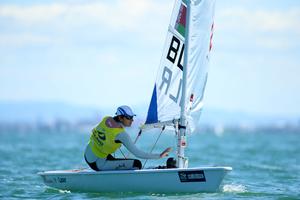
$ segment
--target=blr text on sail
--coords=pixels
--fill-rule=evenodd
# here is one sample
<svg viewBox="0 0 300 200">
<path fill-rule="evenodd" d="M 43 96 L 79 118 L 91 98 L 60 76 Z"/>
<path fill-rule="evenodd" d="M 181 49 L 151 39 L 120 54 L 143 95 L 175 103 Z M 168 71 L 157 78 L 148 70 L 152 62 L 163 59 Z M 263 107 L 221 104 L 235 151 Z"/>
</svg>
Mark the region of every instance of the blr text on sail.
<svg viewBox="0 0 300 200">
<path fill-rule="evenodd" d="M 183 68 L 183 61 L 184 43 L 180 41 L 177 37 L 173 35 L 171 40 L 170 43 L 168 51 L 166 52 L 167 54 L 164 61 L 162 61 L 165 65 L 163 69 L 163 71 L 161 79 L 161 83 L 159 83 L 159 90 L 161 90 L 161 94 L 168 95 L 169 98 L 177 104 L 182 102 L 181 96 L 182 86 L 182 78 L 178 79 L 175 77 L 173 77 L 173 72 L 179 70 L 182 72 Z M 182 74 L 177 72 L 175 75 Z M 171 85 L 174 87 L 170 88 L 170 86 Z"/>
</svg>

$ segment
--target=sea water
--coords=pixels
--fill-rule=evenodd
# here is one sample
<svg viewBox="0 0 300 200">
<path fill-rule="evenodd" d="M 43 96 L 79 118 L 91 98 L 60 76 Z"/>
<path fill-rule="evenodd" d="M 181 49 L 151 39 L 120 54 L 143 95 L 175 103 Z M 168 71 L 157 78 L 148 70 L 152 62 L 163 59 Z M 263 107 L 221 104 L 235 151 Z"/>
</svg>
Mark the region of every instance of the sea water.
<svg viewBox="0 0 300 200">
<path fill-rule="evenodd" d="M 189 166 L 232 166 L 234 170 L 226 176 L 221 186 L 220 192 L 214 193 L 181 194 L 129 193 L 84 193 L 58 190 L 45 186 L 41 178 L 36 174 L 41 171 L 65 169 L 78 169 L 87 168 L 83 158 L 83 152 L 89 138 L 89 133 L 85 131 L 23 131 L 19 132 L 11 131 L 0 131 L 0 199 L 183 199 L 187 198 L 194 199 L 300 199 L 300 133 L 291 132 L 267 132 L 259 131 L 246 132 L 234 130 L 218 134 L 205 132 L 188 136 L 186 154 L 189 158 Z M 169 146 L 174 148 L 176 139 L 172 133 L 165 133 L 161 134 L 157 133 L 144 133 L 137 142 L 138 147 L 149 152 L 154 147 L 153 153 L 159 153 Z M 165 165 L 166 158 L 154 161 L 148 160 L 145 167 Z M 124 156 L 132 157 L 124 148 L 123 151 Z M 130 133 L 134 140 L 137 133 Z M 160 136 L 158 143 L 154 146 L 156 139 Z M 116 157 L 124 157 L 119 152 Z M 175 156 L 173 151 L 170 156 Z"/>
</svg>

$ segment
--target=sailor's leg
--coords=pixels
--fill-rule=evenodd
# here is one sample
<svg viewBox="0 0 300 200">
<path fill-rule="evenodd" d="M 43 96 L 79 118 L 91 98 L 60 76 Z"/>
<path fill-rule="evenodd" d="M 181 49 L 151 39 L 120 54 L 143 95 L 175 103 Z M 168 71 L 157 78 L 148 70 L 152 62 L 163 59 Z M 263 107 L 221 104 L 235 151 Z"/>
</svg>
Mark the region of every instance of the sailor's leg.
<svg viewBox="0 0 300 200">
<path fill-rule="evenodd" d="M 84 156 L 85 160 L 90 167 L 92 169 L 96 171 L 100 171 L 102 166 L 105 164 L 106 158 L 98 158 L 92 151 L 89 145 L 87 145 Z"/>
<path fill-rule="evenodd" d="M 104 162 L 98 162 L 98 160 L 96 161 L 97 165 L 97 167 L 101 170 L 128 170 L 137 169 L 141 169 L 142 165 L 140 161 L 136 159 L 113 159 L 115 160 L 106 159 L 106 161 Z"/>
<path fill-rule="evenodd" d="M 140 161 L 133 159 L 125 159 L 123 160 L 106 160 L 105 164 L 103 165 L 102 166 L 100 170 L 127 170 L 138 169 L 142 168 L 136 163 L 140 162 Z"/>
<path fill-rule="evenodd" d="M 140 161 L 136 159 L 122 159 L 114 158 L 113 156 L 109 155 L 108 154 L 107 158 L 100 158 L 95 155 L 92 151 L 89 145 L 86 148 L 85 152 L 84 157 L 87 163 L 90 167 L 92 169 L 96 171 L 107 170 L 124 170 L 141 169 L 142 165 Z"/>
</svg>

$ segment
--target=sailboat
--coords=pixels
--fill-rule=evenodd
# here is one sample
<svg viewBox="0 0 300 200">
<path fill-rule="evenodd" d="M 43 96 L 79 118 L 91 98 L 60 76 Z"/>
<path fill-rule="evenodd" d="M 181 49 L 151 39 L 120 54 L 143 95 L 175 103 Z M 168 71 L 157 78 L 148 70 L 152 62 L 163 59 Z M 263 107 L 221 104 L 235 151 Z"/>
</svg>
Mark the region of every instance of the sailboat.
<svg viewBox="0 0 300 200">
<path fill-rule="evenodd" d="M 225 175 L 233 168 L 221 166 L 188 168 L 188 159 L 185 155 L 185 149 L 187 145 L 186 139 L 189 133 L 194 131 L 199 119 L 203 105 L 203 99 L 205 87 L 207 79 L 208 66 L 212 44 L 214 10 L 215 4 L 215 0 L 176 0 L 174 6 L 162 56 L 159 69 L 145 123 L 141 128 L 140 133 L 149 129 L 156 128 L 162 129 L 169 128 L 173 129 L 177 135 L 177 157 L 176 168 L 159 169 L 159 168 L 132 170 L 97 171 L 87 170 L 71 170 L 49 171 L 37 173 L 43 178 L 45 184 L 52 187 L 64 190 L 88 192 L 147 192 L 156 193 L 207 192 L 214 192 L 218 191 Z"/>
</svg>

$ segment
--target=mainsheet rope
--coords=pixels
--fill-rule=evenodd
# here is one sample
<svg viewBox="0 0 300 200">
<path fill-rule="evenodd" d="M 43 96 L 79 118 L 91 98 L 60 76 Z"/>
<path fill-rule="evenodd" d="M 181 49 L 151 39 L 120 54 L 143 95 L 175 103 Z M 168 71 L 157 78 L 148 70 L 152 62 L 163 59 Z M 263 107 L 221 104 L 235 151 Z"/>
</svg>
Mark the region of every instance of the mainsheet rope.
<svg viewBox="0 0 300 200">
<path fill-rule="evenodd" d="M 153 145 L 151 150 L 150 152 L 151 154 L 156 145 L 162 133 L 165 129 L 165 126 L 163 126 L 161 131 L 157 139 L 156 140 L 154 145 Z M 149 159 L 146 159 L 142 168 L 144 168 L 148 160 Z"/>
<path fill-rule="evenodd" d="M 152 152 L 154 149 L 158 141 L 162 134 L 165 129 L 165 126 L 163 126 L 159 135 L 151 149 L 150 153 L 152 153 Z M 136 143 L 140 137 L 142 133 L 142 128 L 138 133 L 138 134 L 134 142 L 135 145 Z M 127 154 L 129 155 L 125 156 L 125 155 L 121 149 L 120 147 L 119 150 L 125 159 L 127 159 L 128 156 L 129 158 L 130 153 Z M 148 160 L 147 158 L 144 163 L 142 168 L 144 168 Z"/>
</svg>

